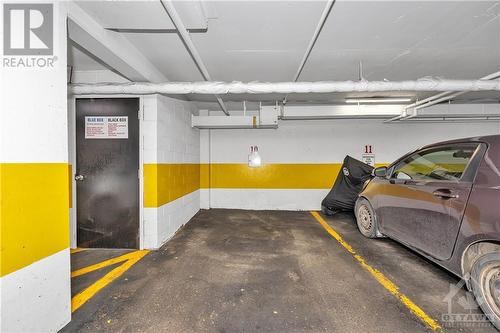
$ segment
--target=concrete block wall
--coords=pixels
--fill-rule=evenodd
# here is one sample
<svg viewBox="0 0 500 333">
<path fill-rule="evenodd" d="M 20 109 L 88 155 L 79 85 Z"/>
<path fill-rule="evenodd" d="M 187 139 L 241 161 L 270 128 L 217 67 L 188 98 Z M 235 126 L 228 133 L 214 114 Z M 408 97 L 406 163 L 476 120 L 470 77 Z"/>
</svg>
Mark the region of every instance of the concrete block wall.
<svg viewBox="0 0 500 333">
<path fill-rule="evenodd" d="M 54 66 L 40 68 L 0 67 L 0 245 L 0 332 L 56 332 L 71 320 L 69 229 L 68 198 L 69 194 L 68 173 L 68 138 L 67 121 L 66 2 L 53 2 L 54 20 Z M 3 24 L 0 24 L 0 36 L 3 36 Z M 2 17 L 4 7 L 0 5 L 0 17 Z"/>
<path fill-rule="evenodd" d="M 143 124 L 144 146 L 144 234 L 144 247 L 151 249 L 158 248 L 170 238 L 180 227 L 191 219 L 200 209 L 200 198 L 199 194 L 200 176 L 199 166 L 200 152 L 199 130 L 191 128 L 191 114 L 197 114 L 197 110 L 192 103 L 159 95 L 144 96 L 144 119 Z"/>
<path fill-rule="evenodd" d="M 343 158 L 347 155 L 360 159 L 366 145 L 372 145 L 376 164 L 389 164 L 402 155 L 423 145 L 444 140 L 465 137 L 500 133 L 500 122 L 440 123 L 411 123 L 383 124 L 381 120 L 316 120 L 314 121 L 280 121 L 279 129 L 217 130 L 201 130 L 200 138 L 202 173 L 201 208 L 210 208 L 273 209 L 294 210 L 320 210 L 320 203 L 331 187 L 340 168 Z M 246 165 L 251 145 L 258 145 L 263 165 L 259 168 L 250 168 Z"/>
</svg>

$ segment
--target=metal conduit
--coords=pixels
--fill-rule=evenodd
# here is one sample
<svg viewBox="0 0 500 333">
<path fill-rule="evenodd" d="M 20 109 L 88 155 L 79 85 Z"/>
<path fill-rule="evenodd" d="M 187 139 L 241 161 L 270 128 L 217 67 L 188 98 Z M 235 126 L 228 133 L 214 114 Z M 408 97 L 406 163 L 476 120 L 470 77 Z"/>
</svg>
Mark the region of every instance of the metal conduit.
<svg viewBox="0 0 500 333">
<path fill-rule="evenodd" d="M 330 13 L 335 2 L 335 0 L 328 0 L 323 11 L 312 38 L 308 46 L 304 55 L 297 71 L 293 79 L 293 82 L 297 82 L 299 77 L 303 70 L 308 59 L 323 28 Z M 288 95 L 288 93 L 283 100 L 283 104 L 286 104 Z"/>
<path fill-rule="evenodd" d="M 414 107 L 415 113 L 409 116 L 405 114 L 399 115 L 383 122 L 390 122 L 398 120 L 408 120 L 414 118 L 418 115 L 418 110 L 424 108 L 437 104 L 441 102 L 455 98 L 464 94 L 469 91 L 446 91 L 439 94 L 431 96 L 422 100 L 416 102 L 405 107 L 405 111 Z M 479 79 L 480 80 L 494 80 L 500 78 L 500 71 L 490 74 Z"/>
<path fill-rule="evenodd" d="M 161 0 L 160 2 L 171 19 L 178 32 L 181 39 L 203 77 L 207 81 L 211 81 L 211 77 L 198 52 L 189 35 L 188 31 L 184 25 L 173 4 L 171 0 Z M 229 113 L 223 101 L 219 96 L 215 96 L 219 105 L 224 113 L 229 117 Z"/>
</svg>

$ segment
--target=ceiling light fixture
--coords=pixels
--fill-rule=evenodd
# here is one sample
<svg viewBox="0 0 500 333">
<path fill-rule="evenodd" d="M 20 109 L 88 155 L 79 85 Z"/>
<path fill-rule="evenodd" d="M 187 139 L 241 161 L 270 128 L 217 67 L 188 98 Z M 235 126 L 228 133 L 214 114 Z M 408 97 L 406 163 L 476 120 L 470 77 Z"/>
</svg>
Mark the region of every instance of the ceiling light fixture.
<svg viewBox="0 0 500 333">
<path fill-rule="evenodd" d="M 346 104 L 347 103 L 357 104 L 370 103 L 394 103 L 405 102 L 409 102 L 413 99 L 409 98 L 403 97 L 401 98 L 351 98 L 345 99 Z"/>
</svg>

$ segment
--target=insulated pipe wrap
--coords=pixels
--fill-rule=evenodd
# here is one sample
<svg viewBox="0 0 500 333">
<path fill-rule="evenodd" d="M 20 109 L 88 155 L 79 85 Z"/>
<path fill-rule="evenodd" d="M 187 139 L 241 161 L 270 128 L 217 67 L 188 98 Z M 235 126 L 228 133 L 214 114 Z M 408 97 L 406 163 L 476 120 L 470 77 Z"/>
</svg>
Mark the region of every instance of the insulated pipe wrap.
<svg viewBox="0 0 500 333">
<path fill-rule="evenodd" d="M 500 80 L 452 80 L 430 79 L 422 79 L 414 81 L 401 81 L 397 82 L 379 81 L 331 81 L 309 82 L 251 82 L 245 83 L 236 81 L 232 82 L 220 82 L 216 81 L 200 82 L 178 82 L 156 83 L 128 83 L 122 84 L 110 83 L 88 84 L 73 84 L 69 86 L 69 93 L 76 95 L 107 94 L 132 94 L 136 95 L 147 94 L 213 94 L 217 95 L 228 94 L 264 94 L 277 93 L 281 94 L 300 93 L 325 93 L 348 92 L 374 92 L 399 91 L 500 91 Z"/>
</svg>

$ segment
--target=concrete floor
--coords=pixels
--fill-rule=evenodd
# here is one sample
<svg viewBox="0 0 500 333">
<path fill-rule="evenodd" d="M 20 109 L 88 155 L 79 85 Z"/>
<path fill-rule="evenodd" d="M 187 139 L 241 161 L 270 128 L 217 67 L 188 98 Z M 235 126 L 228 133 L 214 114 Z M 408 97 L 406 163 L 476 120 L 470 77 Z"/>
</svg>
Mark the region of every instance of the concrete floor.
<svg viewBox="0 0 500 333">
<path fill-rule="evenodd" d="M 430 330 L 399 301 L 385 289 L 307 212 L 220 210 L 214 210 L 200 212 L 165 245 L 158 251 L 152 252 L 91 299 L 73 314 L 73 319 L 61 332 L 253 332 L 264 331 L 287 332 L 424 332 Z M 359 235 L 352 214 L 340 214 L 325 219 L 371 265 L 387 276 L 412 300 L 433 318 L 441 321 L 442 315 L 448 312 L 448 305 L 444 299 L 457 278 L 391 240 L 369 240 Z M 72 270 L 124 253 L 124 251 L 90 250 L 72 255 Z M 114 267 L 108 267 L 72 280 L 74 295 Z M 443 324 L 445 332 L 497 332 L 491 327 L 447 327 Z M 452 311 L 465 313 L 455 300 Z M 465 292 L 462 288 L 455 299 L 464 300 Z"/>
</svg>

